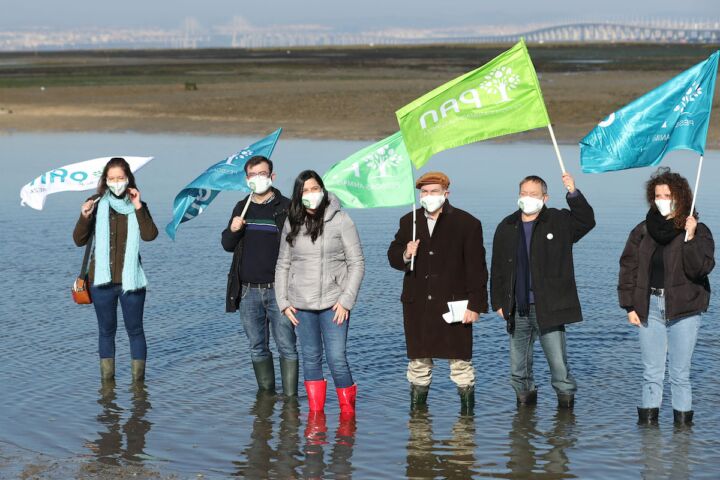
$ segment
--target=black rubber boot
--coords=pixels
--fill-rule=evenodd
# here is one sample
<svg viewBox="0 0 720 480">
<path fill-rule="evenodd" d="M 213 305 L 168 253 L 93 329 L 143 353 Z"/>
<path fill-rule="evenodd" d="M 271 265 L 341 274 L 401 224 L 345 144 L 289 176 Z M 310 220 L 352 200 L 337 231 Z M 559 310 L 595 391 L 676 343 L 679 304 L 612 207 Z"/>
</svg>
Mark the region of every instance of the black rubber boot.
<svg viewBox="0 0 720 480">
<path fill-rule="evenodd" d="M 253 361 L 253 366 L 258 386 L 258 391 L 261 391 L 269 393 L 275 393 L 275 374 L 272 356 L 264 360 L 258 361 Z"/>
<path fill-rule="evenodd" d="M 558 396 L 558 408 L 572 410 L 574 407 L 574 394 L 564 394 L 560 393 L 556 396 Z"/>
<path fill-rule="evenodd" d="M 473 415 L 474 411 L 475 400 L 474 396 L 475 390 L 474 386 L 470 386 L 466 387 L 458 387 L 458 393 L 460 397 L 461 403 L 461 415 Z"/>
<path fill-rule="evenodd" d="M 676 426 L 691 426 L 693 423 L 693 419 L 694 411 L 683 411 L 673 410 L 674 424 Z"/>
<path fill-rule="evenodd" d="M 533 406 L 537 405 L 537 390 L 531 390 L 533 391 L 522 392 L 517 395 L 517 405 L 526 407 Z"/>
<path fill-rule="evenodd" d="M 281 357 L 280 360 L 281 377 L 284 395 L 287 397 L 297 397 L 298 393 L 298 384 L 299 362 L 297 359 L 294 360 Z"/>
<path fill-rule="evenodd" d="M 657 425 L 659 416 L 659 408 L 643 408 L 637 407 L 638 417 L 638 425 Z"/>
<path fill-rule="evenodd" d="M 413 410 L 427 406 L 427 399 L 429 390 L 429 386 L 423 386 L 411 384 L 410 399 L 411 397 L 411 410 Z"/>
</svg>

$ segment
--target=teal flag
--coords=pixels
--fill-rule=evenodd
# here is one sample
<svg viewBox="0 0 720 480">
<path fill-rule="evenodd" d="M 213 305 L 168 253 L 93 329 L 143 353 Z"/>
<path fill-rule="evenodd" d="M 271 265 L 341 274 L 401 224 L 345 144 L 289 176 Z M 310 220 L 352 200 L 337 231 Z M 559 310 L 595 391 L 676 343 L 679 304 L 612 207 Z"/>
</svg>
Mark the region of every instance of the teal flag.
<svg viewBox="0 0 720 480">
<path fill-rule="evenodd" d="M 244 169 L 246 161 L 252 157 L 259 155 L 269 158 L 283 129 L 279 129 L 261 140 L 250 145 L 240 151 L 213 165 L 188 185 L 175 197 L 173 209 L 173 219 L 166 227 L 166 233 L 174 240 L 179 225 L 192 219 L 201 214 L 217 196 L 222 191 L 229 190 L 250 192 L 246 182 L 246 177 Z"/>
<path fill-rule="evenodd" d="M 717 72 L 719 51 L 708 58 L 608 116 L 580 142 L 582 171 L 586 173 L 594 173 L 657 165 L 668 151 L 683 149 L 704 153 Z"/>
<path fill-rule="evenodd" d="M 344 207 L 359 208 L 388 207 L 414 204 L 414 182 L 411 163 L 407 153 L 401 132 L 397 133 L 359 151 L 330 168 L 323 176 L 323 181 L 327 190 L 334 193 Z"/>
<path fill-rule="evenodd" d="M 396 114 L 411 159 L 416 168 L 422 167 L 433 154 L 452 148 L 478 141 L 546 126 L 550 123 L 535 70 L 523 40 L 486 64 L 433 90 L 400 109 Z"/>
</svg>

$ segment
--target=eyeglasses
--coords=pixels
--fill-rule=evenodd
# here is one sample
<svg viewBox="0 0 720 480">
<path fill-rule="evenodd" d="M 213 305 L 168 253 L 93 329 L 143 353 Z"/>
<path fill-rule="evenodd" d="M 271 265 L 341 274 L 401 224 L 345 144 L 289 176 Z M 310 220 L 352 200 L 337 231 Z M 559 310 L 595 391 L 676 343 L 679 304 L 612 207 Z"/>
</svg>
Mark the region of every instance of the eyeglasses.
<svg viewBox="0 0 720 480">
<path fill-rule="evenodd" d="M 260 177 L 265 178 L 270 176 L 270 173 L 266 171 L 260 171 L 262 172 L 253 173 L 249 173 L 247 174 L 247 178 L 253 178 Z"/>
</svg>

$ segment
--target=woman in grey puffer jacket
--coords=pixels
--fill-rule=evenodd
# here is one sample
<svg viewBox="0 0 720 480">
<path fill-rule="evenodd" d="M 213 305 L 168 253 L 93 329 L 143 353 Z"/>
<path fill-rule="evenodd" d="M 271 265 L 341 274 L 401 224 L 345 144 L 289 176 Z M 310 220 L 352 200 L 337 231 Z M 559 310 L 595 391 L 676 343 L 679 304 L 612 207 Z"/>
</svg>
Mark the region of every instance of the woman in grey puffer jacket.
<svg viewBox="0 0 720 480">
<path fill-rule="evenodd" d="M 310 411 L 323 414 L 327 384 L 322 371 L 323 344 L 341 408 L 341 418 L 353 418 L 355 410 L 356 387 L 349 370 L 345 350 L 350 312 L 355 303 L 364 272 L 364 259 L 357 230 L 349 215 L 341 210 L 337 197 L 325 191 L 321 177 L 315 171 L 307 170 L 300 173 L 295 182 L 288 218 L 285 222 L 275 275 L 275 289 L 278 307 L 296 327 L 303 357 L 303 370 Z"/>
</svg>

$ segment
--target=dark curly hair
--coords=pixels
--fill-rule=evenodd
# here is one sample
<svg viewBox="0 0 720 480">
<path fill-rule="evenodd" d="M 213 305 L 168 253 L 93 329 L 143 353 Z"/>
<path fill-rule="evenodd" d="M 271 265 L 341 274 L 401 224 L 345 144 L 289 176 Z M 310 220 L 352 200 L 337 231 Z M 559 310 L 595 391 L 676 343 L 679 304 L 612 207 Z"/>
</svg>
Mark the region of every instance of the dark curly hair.
<svg viewBox="0 0 720 480">
<path fill-rule="evenodd" d="M 646 184 L 646 198 L 651 209 L 657 209 L 655 202 L 655 187 L 661 185 L 666 185 L 669 187 L 675 207 L 675 215 L 673 218 L 676 228 L 681 230 L 685 228 L 685 223 L 692 205 L 693 197 L 692 191 L 686 178 L 677 173 L 671 172 L 670 168 L 666 167 L 660 167 L 651 177 Z M 695 215 L 697 218 L 697 211 Z"/>
</svg>

